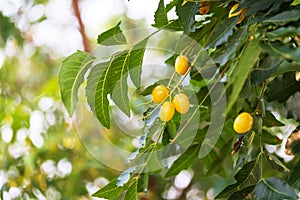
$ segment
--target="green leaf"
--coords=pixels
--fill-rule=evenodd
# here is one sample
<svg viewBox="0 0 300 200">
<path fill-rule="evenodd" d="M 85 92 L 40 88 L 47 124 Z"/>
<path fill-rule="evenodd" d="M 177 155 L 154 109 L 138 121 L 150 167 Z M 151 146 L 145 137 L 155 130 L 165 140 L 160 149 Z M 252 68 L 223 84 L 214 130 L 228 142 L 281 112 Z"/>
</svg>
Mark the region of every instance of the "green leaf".
<svg viewBox="0 0 300 200">
<path fill-rule="evenodd" d="M 134 179 L 134 181 L 128 189 L 125 195 L 124 200 L 135 200 L 139 199 L 137 197 L 137 187 L 138 183 L 137 179 Z"/>
<path fill-rule="evenodd" d="M 262 83 L 272 76 L 272 74 L 276 72 L 278 68 L 282 61 L 282 59 L 277 59 L 279 58 L 267 56 L 260 60 L 259 65 L 255 68 L 253 70 L 251 74 L 251 80 L 254 84 L 258 85 Z"/>
<path fill-rule="evenodd" d="M 277 200 L 287 199 L 292 200 L 298 199 L 298 196 L 293 189 L 291 189 L 289 185 L 281 181 L 279 178 L 275 177 L 271 177 L 266 179 L 262 179 L 256 186 L 253 193 L 256 199 L 259 200 L 264 200 L 268 199 Z"/>
<path fill-rule="evenodd" d="M 270 164 L 272 167 L 281 172 L 285 172 L 289 173 L 290 171 L 276 156 L 270 153 L 266 153 L 265 155 L 267 160 Z"/>
<path fill-rule="evenodd" d="M 129 59 L 130 55 L 130 51 L 127 50 L 122 52 L 118 55 L 111 58 L 111 63 L 108 67 L 109 71 L 106 77 L 109 83 L 109 94 L 113 94 L 111 96 L 113 100 L 120 109 L 128 116 L 130 116 L 129 98 L 128 95 L 128 87 L 127 83 Z"/>
<path fill-rule="evenodd" d="M 272 76 L 272 77 L 276 77 L 287 72 L 293 72 L 300 71 L 300 65 L 295 63 L 292 63 L 287 61 L 283 61 L 280 65 L 278 69 Z"/>
<path fill-rule="evenodd" d="M 164 4 L 164 0 L 160 0 L 158 6 L 157 10 L 155 11 L 154 18 L 155 24 L 152 26 L 159 28 L 160 28 L 168 24 L 167 12 L 166 12 Z"/>
<path fill-rule="evenodd" d="M 246 16 L 252 15 L 257 13 L 259 11 L 266 10 L 265 12 L 269 11 L 272 4 L 274 5 L 276 3 L 281 3 L 276 0 L 259 1 L 255 0 L 249 0 L 245 1 L 241 1 L 239 8 L 236 10 L 236 13 L 238 10 L 239 9 L 244 8 L 248 9 L 247 10 Z"/>
<path fill-rule="evenodd" d="M 109 93 L 112 94 L 112 99 L 121 110 L 128 116 L 130 116 L 130 111 L 128 93 L 128 87 L 127 83 L 128 69 L 132 82 L 138 87 L 140 87 L 142 63 L 145 50 L 148 39 L 146 38 L 132 47 L 131 49 L 123 51 L 117 55 L 112 57 L 110 66 L 107 68 L 111 69 L 107 75 L 108 77 L 109 85 L 110 89 Z"/>
<path fill-rule="evenodd" d="M 220 169 L 223 165 L 224 161 L 230 154 L 230 153 L 232 150 L 233 149 L 227 147 L 230 147 L 232 144 L 232 138 L 228 137 L 225 137 L 227 138 L 220 136 L 222 137 L 219 137 L 218 141 L 213 147 L 209 147 L 212 149 L 208 154 L 208 155 L 203 158 L 202 157 L 202 161 L 206 167 L 207 171 L 205 174 L 208 175 L 213 173 Z M 206 141 L 202 142 L 205 143 L 205 142 Z"/>
<path fill-rule="evenodd" d="M 216 199 L 219 198 L 227 198 L 231 196 L 231 195 L 239 190 L 241 190 L 257 183 L 260 179 L 261 174 L 258 168 L 257 160 L 252 160 L 254 161 L 249 162 L 245 165 L 238 172 L 234 177 L 236 179 L 237 183 L 227 186 L 222 192 L 217 195 Z"/>
<path fill-rule="evenodd" d="M 128 63 L 128 68 L 131 80 L 137 88 L 140 88 L 141 79 L 142 67 L 143 59 L 146 48 L 147 42 L 148 42 L 148 38 L 146 38 L 133 46 L 130 52 Z"/>
<path fill-rule="evenodd" d="M 101 124 L 107 128 L 110 128 L 109 104 L 107 97 L 109 90 L 109 83 L 107 79 L 107 75 L 108 71 L 106 67 L 108 64 L 107 62 L 105 63 L 100 63 L 95 66 L 94 67 L 91 71 L 87 79 L 87 84 L 86 91 L 87 101 L 90 106 L 92 111 L 100 122 L 101 122 Z"/>
<path fill-rule="evenodd" d="M 218 63 L 222 66 L 226 64 L 229 61 L 235 56 L 236 52 L 243 44 L 245 42 L 248 31 L 247 32 L 247 27 L 243 27 L 240 29 L 231 36 L 229 38 L 227 42 L 222 47 L 218 48 L 216 53 L 214 56 L 214 61 Z"/>
<path fill-rule="evenodd" d="M 198 4 L 192 3 L 193 2 L 188 2 L 182 6 L 180 3 L 176 5 L 176 12 L 183 30 L 185 34 L 189 35 L 188 34 L 195 31 L 195 16 L 197 12 L 198 14 Z"/>
<path fill-rule="evenodd" d="M 285 124 L 277 120 L 274 115 L 270 111 L 266 110 L 266 116 L 267 117 L 263 118 L 263 125 L 268 127 L 279 126 L 284 126 Z"/>
<path fill-rule="evenodd" d="M 149 175 L 148 173 L 141 173 L 143 174 L 139 174 L 138 184 L 137 189 L 138 192 L 144 192 L 142 193 L 146 194 L 148 189 Z"/>
<path fill-rule="evenodd" d="M 288 10 L 290 11 L 285 11 L 281 12 L 278 14 L 270 18 L 263 21 L 265 23 L 270 23 L 280 25 L 284 25 L 290 22 L 297 21 L 300 19 L 300 10 Z"/>
<path fill-rule="evenodd" d="M 237 200 L 237 199 L 239 200 L 248 199 L 249 196 L 247 195 L 251 194 L 255 187 L 255 185 L 251 185 L 251 186 L 244 188 L 243 189 L 233 193 L 228 199 L 229 200 Z"/>
<path fill-rule="evenodd" d="M 166 146 L 170 143 L 170 141 L 172 138 L 170 134 L 170 131 L 168 129 L 169 125 L 164 131 L 162 138 L 162 143 L 165 147 Z"/>
<path fill-rule="evenodd" d="M 138 94 L 143 96 L 147 96 L 151 94 L 153 89 L 160 84 L 156 82 L 156 83 L 153 84 L 147 87 L 142 91 L 138 91 Z"/>
<path fill-rule="evenodd" d="M 228 41 L 228 39 L 233 33 L 233 29 L 235 26 L 238 19 L 233 17 L 225 20 L 220 24 L 218 24 L 216 29 L 213 33 L 211 37 L 209 39 L 208 44 L 205 48 L 205 49 L 210 48 L 214 48 Z"/>
<path fill-rule="evenodd" d="M 145 168 L 148 172 L 159 173 L 157 172 L 163 168 L 162 161 L 163 152 L 158 150 L 163 146 L 161 145 L 155 145 L 150 151 L 146 151 L 143 153 L 147 153 L 144 156 L 144 161 L 148 161 L 145 163 L 143 163 L 147 166 Z"/>
<path fill-rule="evenodd" d="M 99 35 L 97 40 L 98 44 L 107 45 L 105 46 L 118 45 L 127 44 L 127 42 L 126 38 L 123 33 L 121 29 L 120 28 L 121 20 L 116 26 L 104 32 Z"/>
<path fill-rule="evenodd" d="M 267 33 L 266 36 L 270 38 L 271 39 L 277 39 L 282 37 L 295 36 L 300 36 L 300 27 L 296 27 L 290 26 L 288 27 L 281 27 L 277 29 Z"/>
<path fill-rule="evenodd" d="M 233 71 L 230 77 L 229 78 L 229 83 L 234 85 L 233 86 L 232 91 L 233 91 L 229 98 L 229 100 L 227 108 L 227 112 L 229 112 L 237 99 L 238 98 L 247 79 L 249 74 L 250 74 L 251 70 L 259 58 L 260 52 L 261 54 L 261 49 L 259 48 L 258 41 L 254 40 L 248 43 L 248 44 L 243 51 L 238 62 L 234 67 Z"/>
<path fill-rule="evenodd" d="M 294 0 L 291 5 L 295 5 L 293 6 L 300 4 L 300 0 Z"/>
<path fill-rule="evenodd" d="M 117 179 L 115 179 L 109 183 L 102 188 L 100 189 L 91 196 L 96 197 L 109 199 L 113 199 L 119 197 L 123 191 L 127 189 L 127 186 L 118 187 L 117 184 Z"/>
<path fill-rule="evenodd" d="M 60 67 L 58 82 L 59 84 L 61 96 L 63 102 L 70 116 L 72 116 L 74 110 L 77 103 L 78 99 L 77 93 L 80 85 L 81 85 L 84 80 L 84 76 L 90 66 L 94 60 L 95 58 L 89 54 L 85 52 L 81 51 L 77 51 L 77 52 L 67 57 L 62 63 Z"/>
<path fill-rule="evenodd" d="M 280 42 L 274 42 L 272 43 L 261 43 L 260 46 L 268 53 L 275 56 L 279 56 L 278 55 L 289 61 L 295 61 L 299 63 L 300 63 L 300 49 L 298 48 L 291 47 L 290 44 L 284 44 Z"/>
<path fill-rule="evenodd" d="M 200 148 L 200 145 L 198 144 L 193 144 L 195 145 L 191 145 L 177 160 L 176 159 L 169 169 L 165 175 L 165 177 L 170 177 L 176 175 L 181 171 L 188 168 L 192 165 L 193 165 L 195 160 L 198 156 Z"/>
<path fill-rule="evenodd" d="M 269 144 L 276 145 L 281 143 L 283 141 L 277 137 L 278 136 L 273 135 L 269 132 L 265 130 L 262 130 L 262 142 Z M 255 137 L 257 144 L 259 144 L 260 138 L 260 136 L 256 136 L 258 137 Z"/>
<path fill-rule="evenodd" d="M 168 66 L 172 66 L 172 68 L 175 64 L 176 59 L 178 55 L 177 54 L 173 54 L 173 55 L 166 59 L 164 63 L 170 65 Z"/>
<path fill-rule="evenodd" d="M 166 12 L 168 12 L 179 3 L 180 0 L 173 0 L 168 4 L 166 6 Z"/>
<path fill-rule="evenodd" d="M 170 20 L 168 25 L 164 26 L 164 29 L 167 29 L 175 31 L 182 31 L 182 29 L 179 19 L 175 19 L 177 20 Z"/>
<path fill-rule="evenodd" d="M 288 183 L 291 185 L 299 188 L 300 182 L 300 160 L 299 160 L 293 169 L 289 176 Z"/>
<path fill-rule="evenodd" d="M 296 81 L 295 78 L 295 73 L 293 72 L 289 72 L 279 76 L 268 84 L 268 88 L 265 93 L 265 99 L 268 101 L 277 101 L 280 103 L 282 103 L 288 100 L 290 97 L 291 96 L 297 92 L 300 91 L 300 82 Z"/>
</svg>

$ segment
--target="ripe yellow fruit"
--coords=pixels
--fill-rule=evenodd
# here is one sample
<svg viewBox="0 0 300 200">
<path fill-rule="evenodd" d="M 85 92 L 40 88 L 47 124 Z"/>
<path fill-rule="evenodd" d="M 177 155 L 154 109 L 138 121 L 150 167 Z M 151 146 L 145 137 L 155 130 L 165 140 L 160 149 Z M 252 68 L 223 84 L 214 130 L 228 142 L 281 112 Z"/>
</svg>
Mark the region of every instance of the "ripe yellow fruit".
<svg viewBox="0 0 300 200">
<path fill-rule="evenodd" d="M 172 102 L 168 101 L 169 102 L 165 102 L 162 106 L 160 110 L 160 119 L 165 122 L 166 122 L 172 119 L 173 115 L 174 117 L 175 110 L 174 106 Z"/>
<path fill-rule="evenodd" d="M 233 12 L 238 8 L 239 4 L 238 3 L 234 5 L 231 9 L 229 13 L 228 18 L 235 17 L 233 16 L 237 16 L 245 9 L 241 9 L 237 12 Z"/>
<path fill-rule="evenodd" d="M 179 55 L 176 59 L 175 64 L 175 70 L 178 74 L 183 75 L 187 72 L 189 64 L 188 58 L 187 57 L 183 55 Z"/>
<path fill-rule="evenodd" d="M 246 112 L 242 112 L 244 113 L 239 114 L 236 118 L 233 125 L 234 130 L 238 133 L 241 134 L 245 133 L 251 129 L 253 124 L 253 120 L 252 116 L 248 113 Z"/>
<path fill-rule="evenodd" d="M 155 87 L 152 92 L 152 98 L 153 102 L 157 103 L 161 103 L 162 102 L 166 99 L 169 94 L 169 90 L 166 86 L 162 85 L 159 85 Z"/>
<path fill-rule="evenodd" d="M 187 113 L 190 107 L 190 103 L 188 98 L 185 94 L 181 93 L 180 93 L 176 95 L 173 100 L 173 103 L 177 112 L 181 114 L 183 114 Z"/>
<path fill-rule="evenodd" d="M 199 13 L 202 14 L 207 14 L 209 12 L 210 8 L 210 3 L 208 1 L 204 1 L 200 3 L 199 8 Z"/>
</svg>

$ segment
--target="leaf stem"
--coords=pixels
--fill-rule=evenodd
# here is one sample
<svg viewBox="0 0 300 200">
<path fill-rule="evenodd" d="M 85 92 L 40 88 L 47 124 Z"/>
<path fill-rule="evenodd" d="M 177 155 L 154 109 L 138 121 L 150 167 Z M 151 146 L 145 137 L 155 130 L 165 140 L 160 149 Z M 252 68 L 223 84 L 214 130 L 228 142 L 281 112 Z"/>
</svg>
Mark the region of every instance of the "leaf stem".
<svg viewBox="0 0 300 200">
<path fill-rule="evenodd" d="M 176 71 L 174 71 L 167 85 L 168 90 L 169 89 L 172 81 L 175 77 L 176 73 Z"/>
<path fill-rule="evenodd" d="M 152 101 L 149 101 L 141 103 L 137 105 L 135 106 L 138 107 L 145 105 L 148 105 L 152 103 Z"/>
</svg>

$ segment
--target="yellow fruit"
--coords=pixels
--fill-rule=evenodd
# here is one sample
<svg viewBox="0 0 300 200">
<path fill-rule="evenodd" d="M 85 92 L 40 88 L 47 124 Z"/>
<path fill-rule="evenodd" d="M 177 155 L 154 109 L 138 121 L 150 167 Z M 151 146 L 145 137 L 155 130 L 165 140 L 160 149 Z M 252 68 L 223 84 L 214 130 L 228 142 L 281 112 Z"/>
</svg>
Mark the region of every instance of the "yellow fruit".
<svg viewBox="0 0 300 200">
<path fill-rule="evenodd" d="M 248 113 L 246 112 L 242 112 L 244 113 L 239 114 L 236 118 L 233 125 L 234 130 L 238 133 L 241 134 L 245 133 L 251 129 L 253 124 L 253 120 L 252 116 Z"/>
<path fill-rule="evenodd" d="M 184 114 L 188 112 L 190 105 L 189 99 L 188 98 L 185 94 L 181 93 L 180 93 L 176 95 L 173 100 L 173 103 L 177 112 L 181 114 Z"/>
<path fill-rule="evenodd" d="M 229 14 L 228 18 L 235 17 L 233 16 L 237 16 L 244 10 L 242 9 L 241 9 L 237 12 L 233 12 L 238 8 L 239 4 L 238 3 L 234 5 L 231 9 L 229 13 Z"/>
<path fill-rule="evenodd" d="M 188 58 L 187 57 L 183 55 L 179 55 L 176 59 L 175 64 L 175 70 L 178 74 L 183 75 L 187 72 L 189 64 Z"/>
<path fill-rule="evenodd" d="M 172 119 L 173 116 L 175 112 L 175 110 L 174 106 L 172 102 L 165 102 L 162 106 L 160 110 L 160 119 L 165 122 L 166 122 Z"/>
<path fill-rule="evenodd" d="M 199 13 L 202 14 L 207 14 L 209 12 L 210 8 L 210 3 L 206 1 L 204 1 L 200 3 L 199 8 Z"/>
<path fill-rule="evenodd" d="M 166 99 L 169 94 L 169 91 L 167 87 L 163 85 L 159 85 L 155 87 L 152 92 L 152 98 L 153 102 L 157 103 L 161 103 L 162 102 Z"/>
</svg>

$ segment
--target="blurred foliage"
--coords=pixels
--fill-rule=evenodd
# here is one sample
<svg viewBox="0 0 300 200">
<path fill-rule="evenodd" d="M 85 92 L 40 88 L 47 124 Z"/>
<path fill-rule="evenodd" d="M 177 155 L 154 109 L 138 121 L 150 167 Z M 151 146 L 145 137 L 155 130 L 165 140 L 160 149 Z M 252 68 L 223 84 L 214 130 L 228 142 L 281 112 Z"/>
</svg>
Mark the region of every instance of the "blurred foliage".
<svg viewBox="0 0 300 200">
<path fill-rule="evenodd" d="M 16 27 L 14 23 L 13 23 L 9 17 L 5 17 L 1 12 L 0 15 L 0 47 L 1 47 L 5 46 L 7 40 L 11 37 L 13 37 L 20 45 L 23 43 L 23 39 L 20 32 Z"/>
<path fill-rule="evenodd" d="M 52 56 L 48 54 L 47 48 L 35 46 L 28 34 L 29 30 L 20 29 L 17 25 L 19 18 L 12 16 L 5 16 L 0 11 L 0 50 L 4 57 L 3 63 L 0 67 L 0 199 L 6 200 L 11 199 L 89 199 L 94 188 L 105 184 L 117 172 L 106 168 L 89 154 L 81 142 L 71 118 L 65 117 L 65 112 L 60 99 L 57 77 L 57 73 L 60 60 L 54 60 Z M 31 1 L 27 1 L 27 7 L 36 5 Z M 45 3 L 49 1 L 35 1 L 35 3 Z"/>
</svg>

